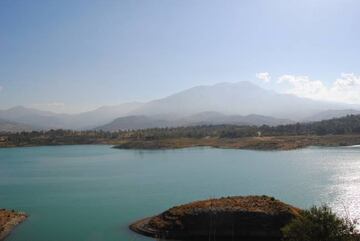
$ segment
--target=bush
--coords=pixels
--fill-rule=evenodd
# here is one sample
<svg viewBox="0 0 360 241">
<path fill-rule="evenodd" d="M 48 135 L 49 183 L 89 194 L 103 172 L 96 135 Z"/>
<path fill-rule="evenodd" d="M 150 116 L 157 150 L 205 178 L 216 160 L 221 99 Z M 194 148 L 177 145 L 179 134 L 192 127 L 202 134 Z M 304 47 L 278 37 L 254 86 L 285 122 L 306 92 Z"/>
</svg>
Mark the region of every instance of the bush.
<svg viewBox="0 0 360 241">
<path fill-rule="evenodd" d="M 342 218 L 338 216 L 327 206 L 323 205 L 324 206 L 317 207 L 315 206 L 308 210 L 303 211 L 301 216 L 292 220 L 291 222 L 282 229 L 284 241 L 359 241 L 359 234 L 356 228 L 356 221 L 348 218 Z"/>
</svg>

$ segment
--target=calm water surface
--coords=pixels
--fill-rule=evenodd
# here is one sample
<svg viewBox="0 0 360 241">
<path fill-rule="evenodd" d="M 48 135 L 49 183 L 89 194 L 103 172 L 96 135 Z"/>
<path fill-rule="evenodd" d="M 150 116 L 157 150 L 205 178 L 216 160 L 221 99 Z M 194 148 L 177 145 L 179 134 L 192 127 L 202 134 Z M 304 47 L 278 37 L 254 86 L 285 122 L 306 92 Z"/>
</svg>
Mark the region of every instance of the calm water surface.
<svg viewBox="0 0 360 241">
<path fill-rule="evenodd" d="M 360 148 L 312 148 L 290 151 L 254 151 L 199 148 L 160 151 L 117 150 L 106 146 L 89 146 L 40 147 L 0 149 L 0 207 L 21 210 L 30 214 L 30 218 L 15 231 L 7 240 L 12 241 L 118 241 L 149 240 L 133 233 L 127 229 L 128 224 L 140 218 L 156 214 L 174 205 L 205 198 L 233 195 L 267 194 L 297 206 L 305 208 L 315 204 L 326 202 L 335 208 L 337 212 L 344 213 L 344 206 L 351 213 L 352 217 L 360 217 L 360 152 Z"/>
</svg>

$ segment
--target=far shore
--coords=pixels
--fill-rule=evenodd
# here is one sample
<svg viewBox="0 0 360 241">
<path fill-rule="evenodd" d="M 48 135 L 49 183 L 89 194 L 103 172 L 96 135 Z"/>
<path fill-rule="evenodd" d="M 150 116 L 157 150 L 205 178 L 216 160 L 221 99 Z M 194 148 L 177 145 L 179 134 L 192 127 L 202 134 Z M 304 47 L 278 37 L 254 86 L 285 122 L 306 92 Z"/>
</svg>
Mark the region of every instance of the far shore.
<svg viewBox="0 0 360 241">
<path fill-rule="evenodd" d="M 173 149 L 195 147 L 209 147 L 229 149 L 267 150 L 290 150 L 303 148 L 312 146 L 329 147 L 347 146 L 360 145 L 360 135 L 325 135 L 321 136 L 317 135 L 278 136 L 249 137 L 233 138 L 206 137 L 202 138 L 165 138 L 148 140 L 140 139 L 128 139 L 122 140 L 117 139 L 113 140 L 109 139 L 90 139 L 92 140 L 83 139 L 80 141 L 53 141 L 49 142 L 45 139 L 38 141 L 31 140 L 19 143 L 13 143 L 5 141 L 0 142 L 0 148 L 13 147 L 55 146 L 70 145 L 111 145 L 115 148 L 122 149 L 144 149 L 148 150 L 169 149 Z"/>
<path fill-rule="evenodd" d="M 290 150 L 303 148 L 312 146 L 329 147 L 347 146 L 360 145 L 360 135 L 327 135 L 325 136 L 277 136 L 255 137 L 231 138 L 182 138 L 170 139 L 148 140 L 140 140 L 126 141 L 114 146 L 114 148 L 125 149 L 170 149 L 194 147 L 207 147 L 235 149 L 264 150 Z"/>
</svg>

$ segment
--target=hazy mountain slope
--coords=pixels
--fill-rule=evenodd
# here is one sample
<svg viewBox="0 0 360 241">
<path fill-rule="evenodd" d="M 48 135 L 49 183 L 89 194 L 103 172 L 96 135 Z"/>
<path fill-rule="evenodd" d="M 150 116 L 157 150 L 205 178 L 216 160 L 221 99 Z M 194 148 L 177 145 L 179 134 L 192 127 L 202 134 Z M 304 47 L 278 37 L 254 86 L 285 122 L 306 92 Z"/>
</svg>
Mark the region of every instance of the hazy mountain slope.
<svg viewBox="0 0 360 241">
<path fill-rule="evenodd" d="M 159 127 L 168 127 L 172 126 L 171 122 L 164 120 L 160 120 L 149 117 L 143 116 L 128 116 L 126 117 L 121 117 L 116 119 L 110 123 L 96 128 L 94 129 L 98 130 L 109 131 L 126 130 L 130 130 L 143 129 Z"/>
<path fill-rule="evenodd" d="M 14 132 L 31 131 L 33 130 L 36 129 L 28 125 L 12 122 L 0 119 L 0 132 Z"/>
<path fill-rule="evenodd" d="M 32 126 L 36 126 L 42 129 L 61 128 L 63 125 L 62 115 L 46 111 L 42 111 L 30 108 L 26 108 L 21 106 L 16 106 L 18 107 L 11 108 L 7 110 L 0 110 L 0 118 L 4 120 L 20 123 Z"/>
<path fill-rule="evenodd" d="M 106 124 L 117 118 L 126 116 L 132 111 L 142 106 L 144 103 L 136 102 L 130 102 L 114 106 L 104 106 L 92 111 L 85 112 L 69 116 L 66 120 L 66 125 L 68 128 L 83 129 L 89 129 L 93 128 L 97 126 Z"/>
<path fill-rule="evenodd" d="M 287 119 L 280 119 L 272 117 L 252 114 L 247 116 L 235 115 L 228 115 L 222 114 L 218 112 L 202 112 L 197 114 L 189 116 L 183 119 L 182 122 L 187 123 L 187 125 L 207 124 L 211 124 L 215 125 L 220 124 L 226 124 L 249 125 L 269 125 L 271 126 L 285 124 L 290 124 L 294 122 Z M 177 121 L 180 122 L 182 121 Z"/>
<path fill-rule="evenodd" d="M 295 120 L 301 120 L 318 112 L 330 109 L 348 109 L 349 105 L 336 103 L 324 102 L 307 99 L 285 94 L 279 94 L 273 91 L 263 89 L 249 82 L 240 82 L 236 83 L 225 83 L 208 86 L 198 86 L 158 100 L 152 101 L 144 105 L 131 114 L 138 115 L 172 117 L 176 118 L 183 117 L 201 112 L 220 112 L 229 115 L 246 115 L 255 114 Z"/>
<path fill-rule="evenodd" d="M 309 122 L 310 121 L 317 121 L 326 120 L 330 119 L 343 117 L 349 115 L 360 115 L 360 111 L 359 110 L 349 109 L 346 109 L 342 110 L 329 110 L 318 113 L 307 118 L 303 121 Z"/>
<path fill-rule="evenodd" d="M 65 129 L 88 129 L 108 123 L 116 118 L 127 115 L 131 111 L 143 105 L 137 101 L 132 103 L 126 103 L 115 106 L 107 106 L 101 107 L 95 110 L 76 114 L 60 114 L 46 111 L 42 111 L 30 108 L 26 108 L 21 106 L 16 107 L 5 110 L 0 110 L 0 118 L 6 120 L 21 123 L 32 126 L 36 126 L 40 129 L 56 129 L 60 128 Z"/>
<path fill-rule="evenodd" d="M 249 125 L 254 125 L 258 126 L 263 125 L 275 126 L 279 125 L 288 124 L 294 123 L 294 121 L 287 119 L 274 118 L 274 117 L 260 115 L 252 114 L 251 115 L 243 116 L 229 116 L 228 120 L 224 123 L 235 124 L 242 123 L 246 123 Z"/>
<path fill-rule="evenodd" d="M 232 116 L 226 115 L 216 112 L 203 112 L 193 115 L 189 116 L 185 118 L 168 120 L 156 119 L 158 118 L 143 116 L 130 116 L 118 118 L 110 123 L 103 126 L 100 126 L 94 129 L 109 131 L 125 130 L 134 129 L 143 129 L 159 127 L 174 127 L 185 126 L 208 125 L 228 124 L 247 125 L 255 125 L 259 126 L 264 124 L 273 126 L 283 124 L 291 124 L 293 121 L 282 119 L 278 119 L 271 117 L 262 116 L 258 115 L 238 116 Z"/>
</svg>

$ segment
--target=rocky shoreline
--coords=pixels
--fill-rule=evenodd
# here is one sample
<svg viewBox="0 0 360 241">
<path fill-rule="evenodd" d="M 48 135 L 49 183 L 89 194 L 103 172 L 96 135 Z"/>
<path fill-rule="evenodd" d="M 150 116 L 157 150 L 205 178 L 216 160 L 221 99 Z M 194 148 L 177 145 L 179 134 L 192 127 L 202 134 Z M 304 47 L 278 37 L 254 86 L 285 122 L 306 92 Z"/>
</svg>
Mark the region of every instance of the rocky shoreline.
<svg viewBox="0 0 360 241">
<path fill-rule="evenodd" d="M 22 212 L 15 212 L 14 210 L 10 210 L 0 209 L 0 241 L 4 240 L 12 231 L 15 227 L 27 219 L 28 215 Z"/>
<path fill-rule="evenodd" d="M 140 220 L 130 225 L 129 228 L 135 232 L 150 237 L 164 239 L 187 240 L 250 240 L 254 241 L 258 240 L 267 241 L 280 241 L 282 237 L 281 228 L 287 224 L 294 218 L 299 216 L 301 211 L 300 209 L 284 203 L 271 197 L 263 196 L 238 196 L 216 199 L 212 199 L 194 202 L 172 208 L 158 215 Z"/>
</svg>

